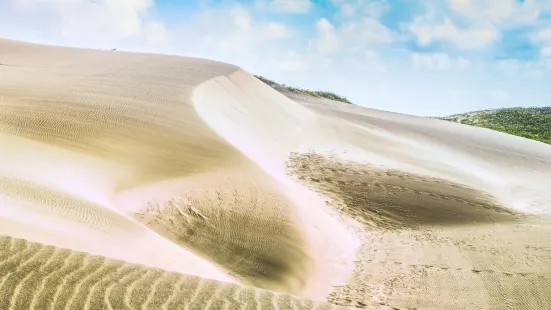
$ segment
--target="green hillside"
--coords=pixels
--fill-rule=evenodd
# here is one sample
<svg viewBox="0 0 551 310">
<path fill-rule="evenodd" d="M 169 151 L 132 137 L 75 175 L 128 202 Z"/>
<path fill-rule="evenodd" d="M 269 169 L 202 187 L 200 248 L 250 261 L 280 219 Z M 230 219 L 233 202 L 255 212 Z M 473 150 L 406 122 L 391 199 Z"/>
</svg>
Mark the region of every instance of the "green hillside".
<svg viewBox="0 0 551 310">
<path fill-rule="evenodd" d="M 255 75 L 256 79 L 257 78 L 278 91 L 285 90 L 297 93 L 303 93 L 312 96 L 316 97 L 329 99 L 337 101 L 346 102 L 344 103 L 352 104 L 346 97 L 340 96 L 331 92 L 323 91 L 315 91 L 309 90 L 288 86 L 284 84 L 280 84 L 273 81 L 260 76 Z"/>
<path fill-rule="evenodd" d="M 440 118 L 446 120 L 469 125 L 487 128 L 543 142 L 551 145 L 551 107 L 531 107 L 529 108 L 506 108 L 494 110 L 488 110 L 454 115 L 446 117 Z"/>
</svg>

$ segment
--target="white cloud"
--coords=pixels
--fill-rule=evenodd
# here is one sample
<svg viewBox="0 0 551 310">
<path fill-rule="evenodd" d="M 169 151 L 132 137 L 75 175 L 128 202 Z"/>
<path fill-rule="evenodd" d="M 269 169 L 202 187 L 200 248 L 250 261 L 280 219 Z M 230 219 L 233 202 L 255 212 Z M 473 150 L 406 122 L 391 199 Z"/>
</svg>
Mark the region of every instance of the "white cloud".
<svg viewBox="0 0 551 310">
<path fill-rule="evenodd" d="M 341 25 L 337 28 L 324 17 L 316 22 L 316 28 L 318 32 L 318 36 L 314 41 L 318 52 L 327 53 L 332 53 L 344 51 L 357 53 L 364 51 L 371 46 L 391 43 L 394 39 L 392 32 L 385 26 L 380 23 L 374 18 L 367 17 L 362 19 L 346 22 Z"/>
<path fill-rule="evenodd" d="M 527 24 L 535 22 L 544 8 L 545 10 L 545 5 L 536 1 L 528 0 L 524 1 L 512 0 L 447 0 L 452 11 L 470 19 L 473 23 L 485 23 L 502 24 L 507 27 L 508 26 Z"/>
<path fill-rule="evenodd" d="M 335 28 L 326 18 L 322 18 L 316 22 L 316 28 L 318 32 L 318 36 L 314 42 L 315 47 L 318 52 L 327 53 L 334 53 L 340 51 L 340 44 L 338 39 L 335 33 Z"/>
<path fill-rule="evenodd" d="M 479 49 L 487 46 L 500 38 L 504 30 L 528 25 L 533 26 L 537 25 L 539 16 L 551 12 L 551 1 L 545 1 L 527 0 L 523 1 L 513 0 L 446 0 L 448 10 L 442 11 L 442 7 L 435 6 L 433 2 L 426 2 L 427 8 L 427 14 L 417 17 L 403 29 L 408 29 L 417 39 L 418 44 L 425 46 L 435 41 L 446 41 L 454 44 L 461 49 Z"/>
<path fill-rule="evenodd" d="M 497 69 L 501 72 L 497 74 L 504 75 L 508 77 L 519 78 L 517 77 L 537 78 L 541 78 L 545 74 L 545 70 L 548 69 L 551 69 L 551 65 L 547 68 L 546 67 L 546 60 L 528 61 L 522 61 L 515 59 L 508 59 L 499 61 L 494 64 L 496 69 Z"/>
<path fill-rule="evenodd" d="M 319 32 L 325 33 L 334 32 L 334 27 L 331 22 L 330 22 L 325 18 L 320 18 L 316 23 L 316 27 Z"/>
<path fill-rule="evenodd" d="M 381 59 L 377 53 L 371 50 L 367 50 L 363 55 L 358 55 L 357 59 L 359 60 L 357 67 L 358 69 L 365 67 L 366 70 L 370 70 L 372 72 L 381 74 L 387 72 L 388 68 L 387 64 Z"/>
<path fill-rule="evenodd" d="M 542 77 L 544 73 L 543 74 L 542 70 L 537 70 L 537 69 L 535 70 L 531 70 L 526 73 L 526 76 L 532 78 L 540 78 Z"/>
<path fill-rule="evenodd" d="M 280 61 L 279 70 L 283 71 L 294 72 L 303 70 L 305 67 L 303 62 L 296 60 L 285 60 L 281 62 Z"/>
<path fill-rule="evenodd" d="M 496 64 L 496 68 L 503 71 L 504 72 L 510 74 L 515 74 L 520 70 L 522 65 L 521 62 L 515 59 L 505 59 L 507 60 L 502 60 L 497 62 Z"/>
<path fill-rule="evenodd" d="M 349 3 L 343 3 L 340 7 L 339 9 L 341 14 L 346 17 L 350 17 L 355 15 L 356 13 L 356 7 Z"/>
<path fill-rule="evenodd" d="M 288 35 L 288 31 L 287 27 L 283 24 L 279 23 L 271 22 L 267 24 L 267 33 L 270 37 L 277 38 L 282 38 L 287 36 Z"/>
<path fill-rule="evenodd" d="M 551 42 L 551 27 L 547 28 L 546 28 L 539 30 L 541 31 L 536 32 L 534 36 L 533 37 L 534 41 L 538 42 L 542 42 L 546 43 Z"/>
<path fill-rule="evenodd" d="M 357 13 L 358 5 L 354 1 L 346 0 L 331 0 L 331 3 L 338 8 L 339 13 L 346 17 L 350 17 L 356 14 Z"/>
<path fill-rule="evenodd" d="M 393 34 L 389 29 L 374 18 L 367 17 L 359 21 L 346 23 L 341 26 L 339 34 L 348 44 L 361 45 L 363 46 L 373 44 L 387 44 L 393 42 Z"/>
<path fill-rule="evenodd" d="M 380 0 L 379 1 L 375 1 L 369 2 L 365 5 L 364 10 L 367 15 L 374 18 L 379 18 L 389 9 L 388 5 L 386 1 Z"/>
<path fill-rule="evenodd" d="M 372 0 L 368 1 L 362 0 L 331 0 L 332 4 L 338 8 L 340 14 L 345 17 L 360 16 L 365 16 L 374 18 L 378 19 L 387 11 L 389 7 L 385 0 Z"/>
<path fill-rule="evenodd" d="M 146 14 L 153 6 L 153 0 L 120 1 L 116 0 L 25 0 L 21 1 L 9 0 L 4 8 L 4 14 L 14 14 L 21 19 L 17 21 L 28 28 L 28 32 L 37 36 L 61 39 L 67 44 L 85 46 L 98 43 L 107 44 L 119 40 L 138 37 L 146 35 L 153 36 L 159 36 L 162 31 L 162 24 L 149 24 Z M 14 31 L 12 27 L 0 30 L 0 35 L 11 35 L 6 31 Z M 0 18 L 10 18 L 5 16 L 0 11 Z"/>
<path fill-rule="evenodd" d="M 546 57 L 551 57 L 551 27 L 547 27 L 549 28 L 545 28 L 541 29 L 532 35 L 531 38 L 533 42 L 534 43 L 540 47 L 540 52 L 541 56 Z"/>
<path fill-rule="evenodd" d="M 258 67 L 271 67 L 281 64 L 285 66 L 287 70 L 291 70 L 293 66 L 299 68 L 298 64 L 292 64 L 298 59 L 289 57 L 285 58 L 282 52 L 289 48 L 287 41 L 295 38 L 293 29 L 287 25 L 262 18 L 254 15 L 254 8 L 240 5 L 210 7 L 197 12 L 190 17 L 172 25 L 171 38 L 178 38 L 171 42 L 171 53 L 217 60 L 235 64 L 255 73 Z"/>
<path fill-rule="evenodd" d="M 444 70 L 447 69 L 466 69 L 470 67 L 470 61 L 462 57 L 454 58 L 450 57 L 448 54 L 442 53 L 424 54 L 416 53 L 412 53 L 411 57 L 415 65 L 425 67 L 432 69 Z"/>
<path fill-rule="evenodd" d="M 498 38 L 499 34 L 498 30 L 490 24 L 483 25 L 465 29 L 458 29 L 451 20 L 447 18 L 441 23 L 435 23 L 426 17 L 423 16 L 414 18 L 414 21 L 407 26 L 408 30 L 416 37 L 418 44 L 425 46 L 435 41 L 440 40 L 448 41 L 454 44 L 461 49 L 478 49 L 484 47 Z"/>
<path fill-rule="evenodd" d="M 551 42 L 551 27 L 547 28 L 541 29 L 532 36 L 532 38 L 535 42 L 540 43 L 547 43 Z"/>
<path fill-rule="evenodd" d="M 251 21 L 251 17 L 248 11 L 240 7 L 234 7 L 234 8 L 230 10 L 230 16 L 232 17 L 233 23 L 242 29 L 249 29 L 250 27 Z"/>
<path fill-rule="evenodd" d="M 147 42 L 154 44 L 165 44 L 169 42 L 169 34 L 163 22 L 159 21 L 154 21 L 152 22 L 148 22 L 145 27 L 145 35 Z"/>
<path fill-rule="evenodd" d="M 470 67 L 471 66 L 471 62 L 468 59 L 461 57 L 460 56 L 457 60 L 457 67 L 460 69 L 466 69 Z"/>
<path fill-rule="evenodd" d="M 303 71 L 307 68 L 306 63 L 296 52 L 292 51 L 287 51 L 289 52 L 285 53 L 282 60 L 280 60 L 277 66 L 277 70 L 284 72 L 294 72 L 294 73 L 298 72 Z"/>
<path fill-rule="evenodd" d="M 271 0 L 268 6 L 272 10 L 276 12 L 287 13 L 291 13 L 298 14 L 307 13 L 312 5 L 311 0 Z"/>
</svg>

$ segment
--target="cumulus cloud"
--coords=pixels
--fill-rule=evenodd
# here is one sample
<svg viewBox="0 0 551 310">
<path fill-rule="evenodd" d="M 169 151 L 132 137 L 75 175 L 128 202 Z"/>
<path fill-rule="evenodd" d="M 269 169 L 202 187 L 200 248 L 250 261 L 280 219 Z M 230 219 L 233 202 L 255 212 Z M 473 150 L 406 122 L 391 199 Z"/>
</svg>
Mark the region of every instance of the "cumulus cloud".
<svg viewBox="0 0 551 310">
<path fill-rule="evenodd" d="M 551 14 L 551 2 L 530 0 L 521 1 L 515 0 L 447 0 L 444 8 L 435 6 L 434 2 L 426 2 L 427 10 L 426 14 L 414 17 L 414 21 L 404 26 L 415 37 L 419 45 L 424 46 L 440 41 L 453 43 L 457 48 L 465 50 L 474 50 L 484 48 L 498 41 L 503 35 L 503 31 L 514 29 L 527 30 L 535 27 L 542 16 Z"/>
<path fill-rule="evenodd" d="M 246 10 L 240 7 L 236 7 L 232 9 L 231 9 L 229 13 L 232 18 L 233 23 L 240 28 L 245 30 L 250 29 L 251 25 L 251 18 L 250 13 Z"/>
<path fill-rule="evenodd" d="M 542 77 L 544 74 L 542 70 L 534 69 L 535 70 L 531 70 L 526 73 L 526 77 L 538 79 Z"/>
<path fill-rule="evenodd" d="M 530 0 L 523 1 L 513 0 L 447 0 L 452 11 L 470 19 L 473 22 L 480 22 L 498 24 L 507 24 L 503 26 L 509 26 L 533 23 L 537 20 L 543 10 L 548 6 L 542 2 Z"/>
<path fill-rule="evenodd" d="M 378 19 L 388 10 L 389 6 L 385 0 L 373 0 L 369 1 L 361 0 L 331 0 L 331 3 L 338 8 L 340 14 L 345 17 L 362 16 L 366 16 Z"/>
<path fill-rule="evenodd" d="M 542 29 L 539 31 L 534 35 L 534 39 L 538 42 L 551 42 L 551 27 L 543 29 Z"/>
<path fill-rule="evenodd" d="M 379 18 L 387 11 L 389 7 L 386 1 L 379 0 L 381 1 L 373 1 L 366 3 L 364 7 L 363 6 L 363 11 L 369 16 L 375 18 Z"/>
<path fill-rule="evenodd" d="M 496 67 L 506 73 L 511 73 L 516 74 L 521 68 L 523 64 L 518 60 L 514 59 L 507 59 L 505 60 L 501 60 L 496 63 Z"/>
<path fill-rule="evenodd" d="M 506 76 L 511 78 L 525 77 L 534 79 L 541 78 L 544 74 L 545 69 L 551 69 L 551 65 L 549 68 L 546 68 L 546 63 L 545 59 L 541 60 L 531 61 L 521 61 L 517 59 L 508 59 L 504 60 L 497 61 L 494 65 L 497 70 L 499 70 L 498 74 Z"/>
<path fill-rule="evenodd" d="M 316 27 L 318 35 L 314 42 L 315 47 L 318 52 L 327 53 L 337 53 L 340 49 L 340 43 L 335 31 L 335 26 L 325 18 L 320 18 L 316 23 Z"/>
<path fill-rule="evenodd" d="M 275 64 L 284 64 L 289 71 L 301 69 L 297 63 L 300 59 L 286 56 L 286 51 L 290 48 L 288 40 L 296 38 L 292 28 L 287 24 L 271 20 L 255 14 L 255 8 L 242 5 L 225 5 L 227 6 L 208 7 L 196 12 L 189 17 L 171 25 L 171 38 L 178 38 L 178 40 L 171 40 L 171 53 L 211 59 L 235 64 L 253 73 L 258 72 L 258 68 L 270 68 Z"/>
<path fill-rule="evenodd" d="M 446 69 L 466 69 L 470 67 L 470 61 L 463 57 L 453 58 L 447 54 L 443 53 L 424 54 L 416 53 L 412 53 L 412 59 L 415 65 L 425 67 L 432 69 L 437 69 L 441 70 Z"/>
<path fill-rule="evenodd" d="M 435 41 L 441 40 L 451 42 L 461 49 L 476 49 L 484 47 L 494 41 L 500 36 L 497 28 L 490 24 L 482 25 L 464 29 L 458 28 L 451 20 L 447 18 L 441 23 L 436 23 L 424 16 L 414 18 L 413 22 L 409 24 L 407 28 L 416 38 L 419 45 L 425 46 Z"/>
<path fill-rule="evenodd" d="M 153 0 L 138 0 L 130 1 L 108 0 L 8 0 L 1 9 L 5 15 L 17 16 L 19 21 L 10 20 L 18 23 L 29 35 L 45 37 L 56 40 L 61 40 L 67 44 L 85 46 L 92 44 L 111 42 L 126 39 L 146 36 L 154 41 L 163 40 L 167 38 L 167 32 L 162 23 L 157 21 L 151 21 L 146 18 L 146 14 L 153 6 Z M 4 31 L 0 31 L 3 36 L 11 37 L 13 33 L 5 33 L 15 30 L 11 27 L 2 27 Z M 5 20 L 10 17 L 4 16 Z"/>
<path fill-rule="evenodd" d="M 312 5 L 311 0 L 271 0 L 268 5 L 268 6 L 272 11 L 284 13 L 291 13 L 298 14 L 307 13 Z"/>
<path fill-rule="evenodd" d="M 294 51 L 288 51 L 278 63 L 277 70 L 289 73 L 301 72 L 307 69 L 307 65 L 305 60 L 299 55 Z"/>
<path fill-rule="evenodd" d="M 361 19 L 344 22 L 336 28 L 331 22 L 324 18 L 319 19 L 316 23 L 316 28 L 318 32 L 318 36 L 315 40 L 315 45 L 318 52 L 326 53 L 345 52 L 361 52 L 372 46 L 391 43 L 394 39 L 392 32 L 385 26 L 375 19 L 370 17 L 366 17 Z"/>
<path fill-rule="evenodd" d="M 267 26 L 267 35 L 273 38 L 283 38 L 287 36 L 288 35 L 288 31 L 287 27 L 283 24 L 274 22 L 270 22 Z"/>
<path fill-rule="evenodd" d="M 165 26 L 163 22 L 159 21 L 152 21 L 145 24 L 145 37 L 148 42 L 154 44 L 165 44 L 169 42 L 170 36 L 168 31 Z"/>
<path fill-rule="evenodd" d="M 375 44 L 387 44 L 393 42 L 393 35 L 391 31 L 377 20 L 371 17 L 367 17 L 360 20 L 343 24 L 340 30 L 340 36 L 349 44 L 359 45 L 363 46 Z"/>
<path fill-rule="evenodd" d="M 549 28 L 545 28 L 541 29 L 535 33 L 531 36 L 532 40 L 536 45 L 540 46 L 540 50 L 541 56 L 546 57 L 551 57 L 551 27 L 547 27 Z"/>
</svg>

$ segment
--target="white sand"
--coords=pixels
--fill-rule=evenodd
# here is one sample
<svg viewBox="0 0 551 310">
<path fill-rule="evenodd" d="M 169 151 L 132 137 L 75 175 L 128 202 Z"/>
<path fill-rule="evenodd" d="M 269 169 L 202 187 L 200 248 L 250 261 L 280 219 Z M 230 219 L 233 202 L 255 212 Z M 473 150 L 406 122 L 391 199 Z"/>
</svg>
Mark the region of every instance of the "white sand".
<svg viewBox="0 0 551 310">
<path fill-rule="evenodd" d="M 447 179 L 462 184 L 466 184 L 488 192 L 500 198 L 506 206 L 519 211 L 538 214 L 549 214 L 551 210 L 551 196 L 547 189 L 551 183 L 551 145 L 490 130 L 433 119 L 424 118 L 341 104 L 321 99 L 314 99 L 289 93 L 290 97 L 331 120 L 336 125 L 340 147 L 331 150 L 341 157 L 395 169 Z"/>
<path fill-rule="evenodd" d="M 0 228 L 0 234 L 177 272 L 219 280 L 247 284 L 318 299 L 325 299 L 335 286 L 353 281 L 363 241 L 347 223 L 350 219 L 324 204 L 328 198 L 290 177 L 287 168 L 290 153 L 311 151 L 374 166 L 450 181 L 495 196 L 504 208 L 531 214 L 551 214 L 551 146 L 487 130 L 447 122 L 367 109 L 299 95 L 284 96 L 235 66 L 206 60 L 171 56 L 74 49 L 0 40 Z M 243 269 L 250 262 L 251 270 Z"/>
<path fill-rule="evenodd" d="M 257 191 L 282 192 L 282 198 L 267 198 L 263 217 L 270 218 L 270 210 L 288 209 L 283 214 L 298 233 L 296 242 L 308 260 L 290 269 L 284 284 L 264 279 L 266 287 L 311 297 L 324 298 L 334 283 L 343 281 L 350 271 L 358 243 L 342 225 L 323 211 L 323 200 L 307 190 L 287 180 L 283 164 L 289 152 L 303 142 L 296 132 L 304 126 L 304 120 L 317 116 L 274 91 L 248 74 L 232 66 L 205 60 L 166 56 L 85 50 L 45 46 L 2 40 L 3 77 L 0 87 L 3 109 L 0 116 L 0 147 L 3 151 L 0 160 L 2 212 L 2 234 L 161 268 L 226 281 L 240 281 L 229 275 L 199 244 L 179 244 L 176 236 L 166 239 L 136 221 L 134 215 L 152 201 L 163 202 L 189 194 L 192 185 L 202 181 L 207 189 L 221 177 L 238 180 L 245 176 L 248 182 L 235 189 L 243 202 L 236 212 L 246 215 L 259 199 Z M 227 90 L 212 89 L 209 82 L 225 79 Z M 233 108 L 250 109 L 241 118 L 231 114 Z M 274 118 L 269 127 L 261 125 L 266 117 Z M 256 103 L 263 102 L 273 110 L 268 111 Z M 273 159 L 260 160 L 263 155 L 274 154 Z M 221 235 L 230 237 L 232 232 L 220 231 Z M 241 135 L 259 128 L 252 136 Z M 239 136 L 254 139 L 235 141 Z M 228 105 L 227 99 L 235 100 L 235 105 Z M 228 112 L 229 118 L 218 117 Z M 206 86 L 208 95 L 202 97 Z M 257 162 L 265 171 L 257 169 Z M 238 122 L 242 127 L 231 127 Z"/>
</svg>

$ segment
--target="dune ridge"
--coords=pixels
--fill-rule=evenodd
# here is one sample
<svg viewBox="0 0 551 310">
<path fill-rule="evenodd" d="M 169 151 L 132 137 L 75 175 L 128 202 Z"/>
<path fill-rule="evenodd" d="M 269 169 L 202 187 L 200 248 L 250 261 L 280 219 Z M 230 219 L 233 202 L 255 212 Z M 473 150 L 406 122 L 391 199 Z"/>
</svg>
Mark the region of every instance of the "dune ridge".
<svg viewBox="0 0 551 310">
<path fill-rule="evenodd" d="M 198 86 L 193 92 L 193 102 L 198 115 L 216 132 L 256 164 L 279 183 L 280 190 L 293 202 L 307 243 L 312 252 L 313 267 L 316 271 L 311 281 L 314 285 L 313 290 L 325 294 L 329 293 L 328 288 L 322 284 L 320 289 L 316 284 L 345 282 L 350 275 L 359 243 L 352 230 L 336 217 L 326 205 L 324 196 L 314 192 L 289 178 L 286 171 L 286 162 L 291 152 L 324 143 L 330 133 L 319 127 L 319 116 L 282 95 L 244 71 L 239 70 L 229 74 L 212 78 Z"/>
</svg>

